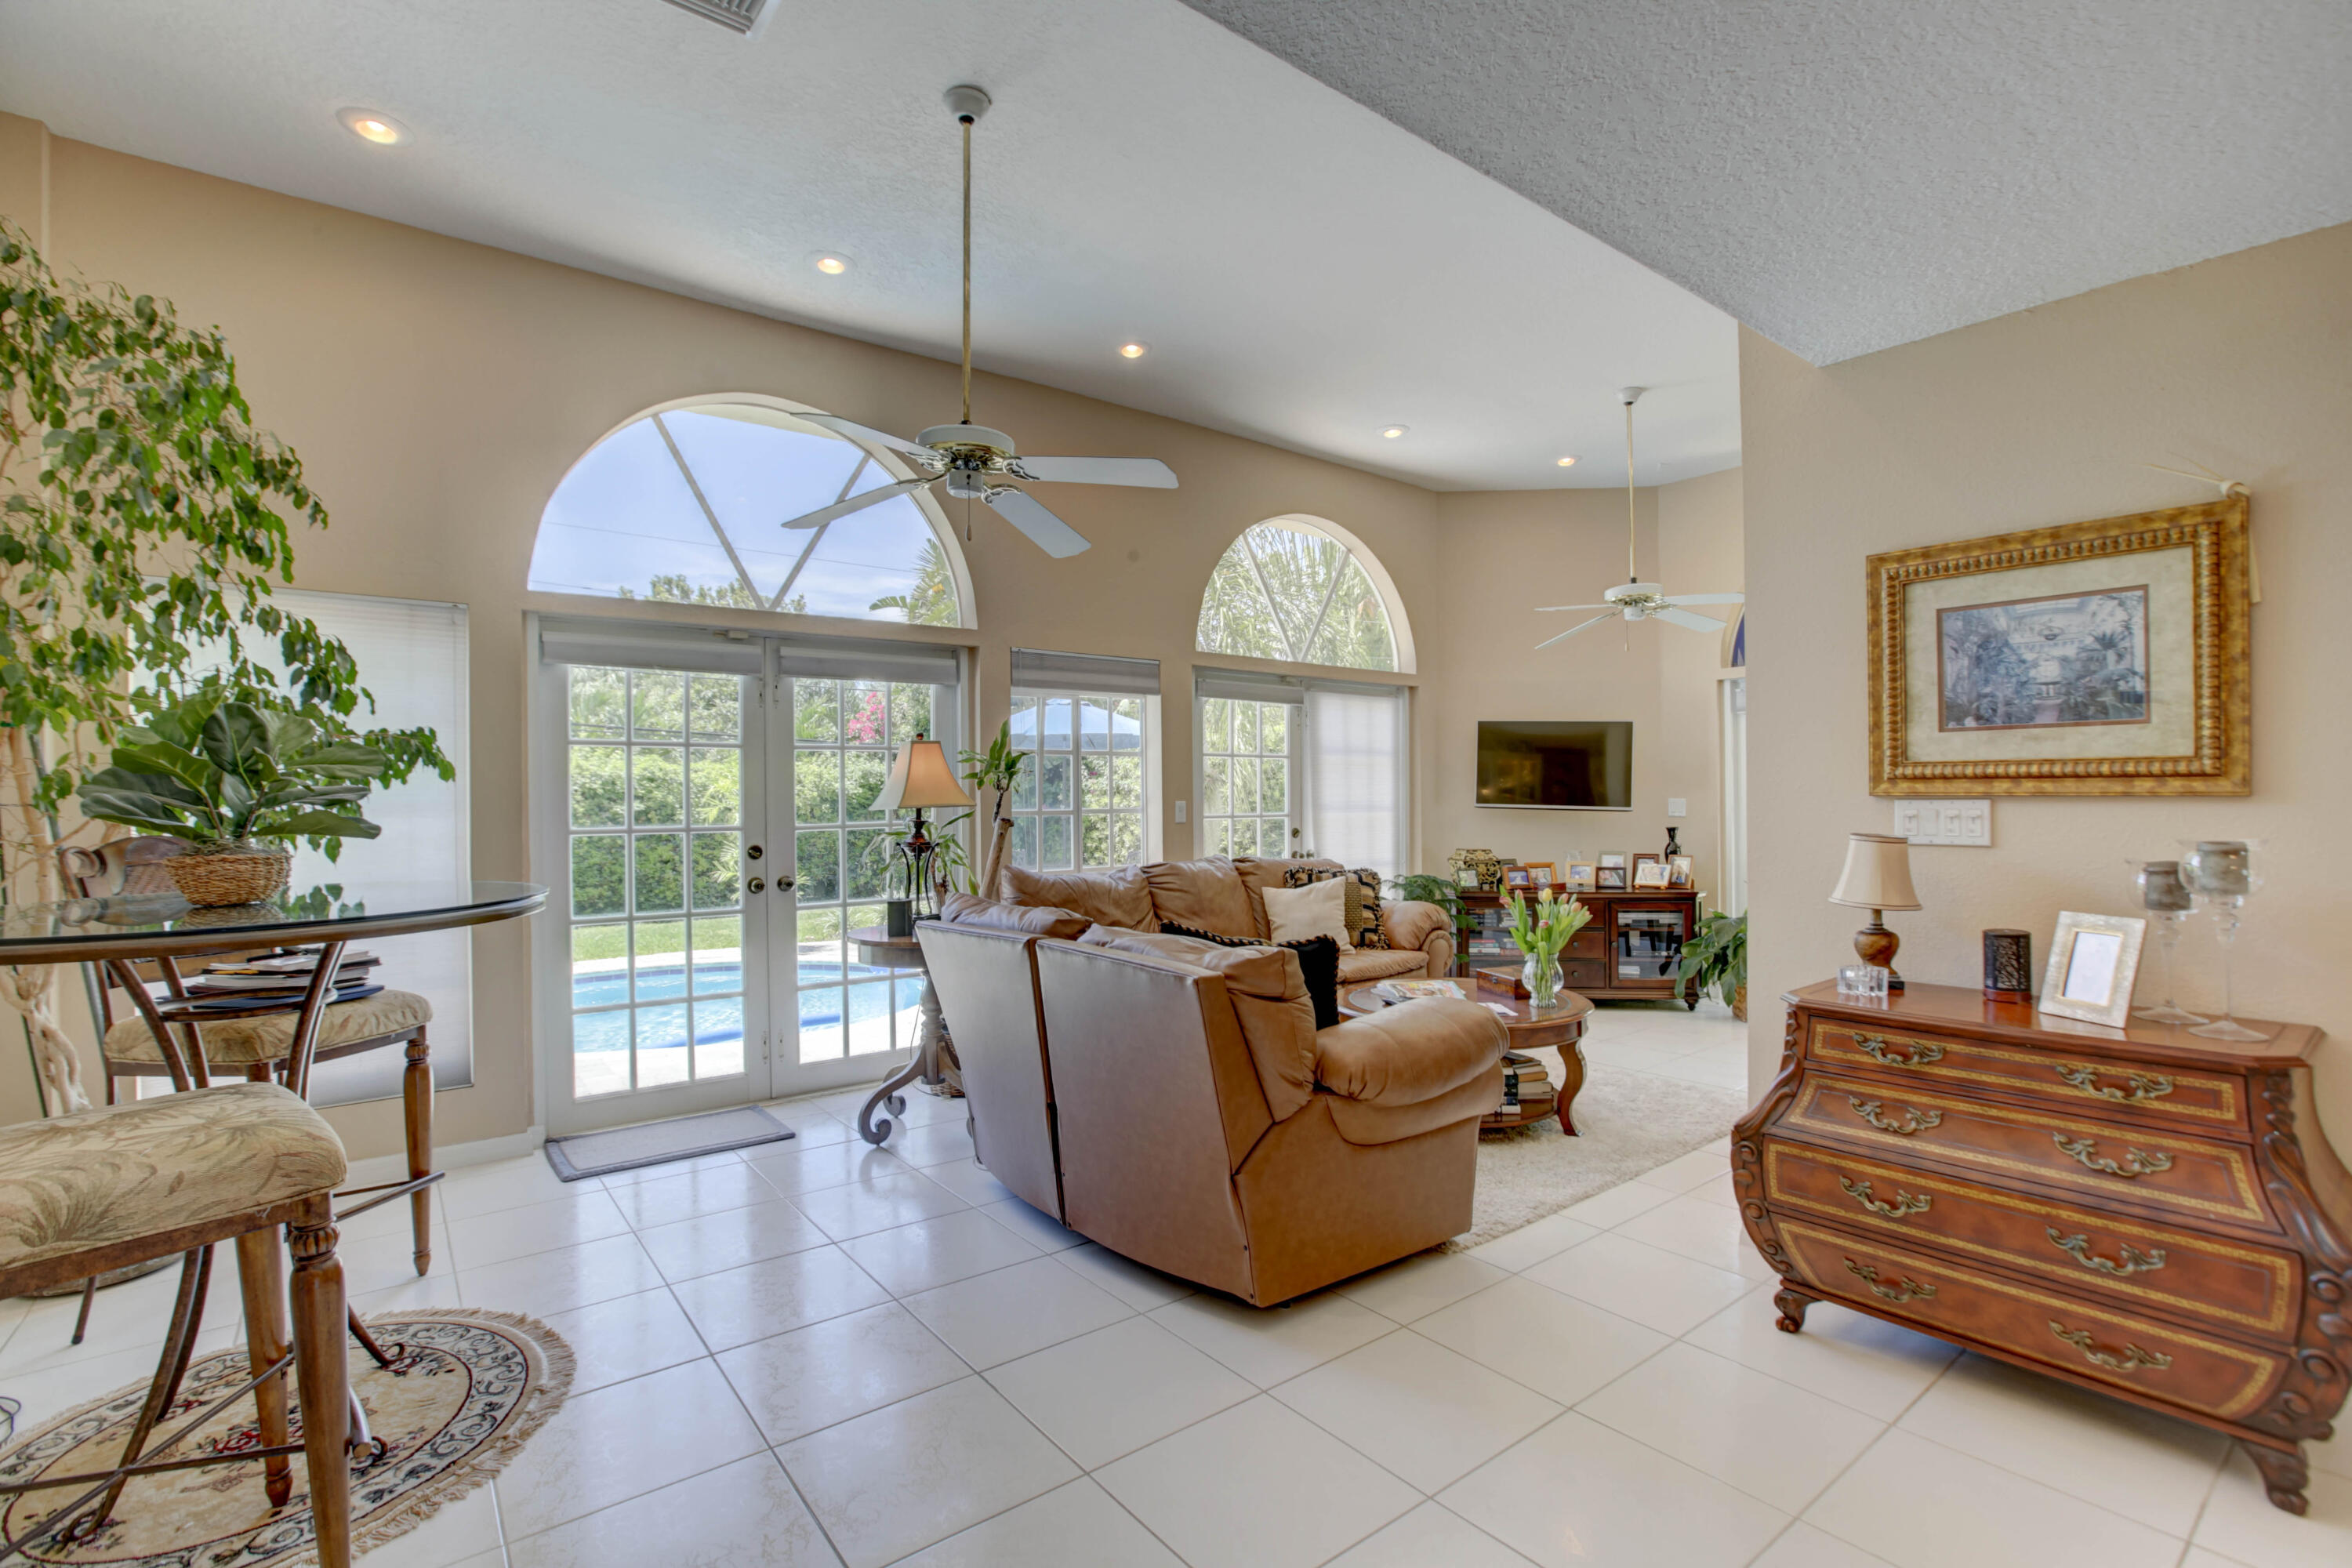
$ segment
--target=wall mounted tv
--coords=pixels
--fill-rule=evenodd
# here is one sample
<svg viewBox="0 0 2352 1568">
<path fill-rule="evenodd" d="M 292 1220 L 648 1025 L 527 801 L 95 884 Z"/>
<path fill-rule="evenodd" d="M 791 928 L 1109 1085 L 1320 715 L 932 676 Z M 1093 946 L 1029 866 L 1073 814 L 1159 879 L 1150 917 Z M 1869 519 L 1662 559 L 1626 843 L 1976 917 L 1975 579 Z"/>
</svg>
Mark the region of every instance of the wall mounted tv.
<svg viewBox="0 0 2352 1568">
<path fill-rule="evenodd" d="M 1477 728 L 1477 806 L 1563 809 L 1632 810 L 1633 727 L 1631 721 L 1480 721 Z"/>
</svg>

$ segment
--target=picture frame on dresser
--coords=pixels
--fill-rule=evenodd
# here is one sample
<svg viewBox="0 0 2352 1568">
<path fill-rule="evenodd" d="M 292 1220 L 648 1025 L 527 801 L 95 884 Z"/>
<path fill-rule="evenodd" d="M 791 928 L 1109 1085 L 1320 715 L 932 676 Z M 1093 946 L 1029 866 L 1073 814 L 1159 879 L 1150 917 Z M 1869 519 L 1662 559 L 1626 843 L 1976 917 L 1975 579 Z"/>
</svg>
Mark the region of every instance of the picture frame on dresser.
<svg viewBox="0 0 2352 1568">
<path fill-rule="evenodd" d="M 1592 863 L 1571 861 L 1566 867 L 1565 886 L 1571 891 L 1590 891 L 1597 889 L 1597 866 Z"/>
<path fill-rule="evenodd" d="M 1858 1002 L 1824 982 L 1790 993 L 1779 1076 L 1732 1132 L 1733 1190 L 1749 1240 L 1779 1276 L 1777 1327 L 1801 1332 L 1810 1304 L 1827 1300 L 2028 1370 L 2223 1432 L 2245 1449 L 2275 1508 L 2304 1513 L 2309 1468 L 2302 1445 L 2328 1436 L 2352 1378 L 2352 1179 L 2317 1120 L 2311 1064 L 2325 1037 L 2312 1026 L 2272 1023 L 2263 1041 L 2213 1041 L 2138 1020 L 2111 1030 L 2051 1016 L 2026 1003 L 1988 1002 L 1977 989 L 1918 984 L 1880 1001 Z"/>
<path fill-rule="evenodd" d="M 2059 914 L 2050 951 L 2039 1008 L 2042 1013 L 2119 1028 L 2129 1021 L 2133 992 L 2147 927 L 2145 919 L 2063 911 Z"/>
</svg>

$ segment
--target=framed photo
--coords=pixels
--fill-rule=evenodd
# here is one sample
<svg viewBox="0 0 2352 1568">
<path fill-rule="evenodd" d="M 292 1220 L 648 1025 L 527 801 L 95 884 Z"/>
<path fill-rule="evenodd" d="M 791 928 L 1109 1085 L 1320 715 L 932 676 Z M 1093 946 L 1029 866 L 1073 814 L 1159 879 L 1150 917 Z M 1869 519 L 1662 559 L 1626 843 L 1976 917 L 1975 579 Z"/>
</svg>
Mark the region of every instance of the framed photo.
<svg viewBox="0 0 2352 1568">
<path fill-rule="evenodd" d="M 1875 555 L 1868 559 L 1871 793 L 1892 797 L 1968 795 L 2243 795 L 2251 793 L 2248 500 L 2240 493 L 2209 503 Z"/>
<path fill-rule="evenodd" d="M 1638 863 L 1633 869 L 1633 887 L 1637 889 L 1664 889 L 1670 887 L 1668 867 L 1661 860 L 1654 858 Z"/>
<path fill-rule="evenodd" d="M 1528 867 L 1510 863 L 1503 868 L 1503 884 L 1506 889 L 1528 890 L 1531 889 L 1533 885 Z"/>
<path fill-rule="evenodd" d="M 1654 865 L 1664 868 L 1663 856 L 1652 853 L 1635 853 L 1632 858 L 1633 885 L 1637 886 L 1655 885 L 1664 886 L 1663 882 L 1653 884 L 1644 883 L 1642 879 L 1643 867 Z"/>
<path fill-rule="evenodd" d="M 1626 864 L 1626 857 L 1623 853 L 1603 852 L 1598 858 L 1598 866 L 1602 868 L 1622 868 Z"/>
<path fill-rule="evenodd" d="M 1604 862 L 1596 868 L 1596 890 L 1625 890 L 1628 887 L 1626 868 L 1622 865 L 1611 865 Z"/>
<path fill-rule="evenodd" d="M 1582 863 L 1570 861 L 1566 868 L 1566 886 L 1572 891 L 1595 890 L 1597 867 L 1591 863 Z"/>
<path fill-rule="evenodd" d="M 1677 855 L 1668 858 L 1668 887 L 1680 890 L 1691 890 L 1695 886 L 1695 858 L 1688 855 Z"/>
<path fill-rule="evenodd" d="M 1524 867 L 1530 876 L 1530 885 L 1538 888 L 1552 886 L 1559 881 L 1555 862 L 1527 862 Z"/>
<path fill-rule="evenodd" d="M 2065 912 L 2059 914 L 2038 1007 L 2041 1012 L 2120 1028 L 2127 1023 L 2136 975 L 2146 929 L 2145 919 Z"/>
</svg>

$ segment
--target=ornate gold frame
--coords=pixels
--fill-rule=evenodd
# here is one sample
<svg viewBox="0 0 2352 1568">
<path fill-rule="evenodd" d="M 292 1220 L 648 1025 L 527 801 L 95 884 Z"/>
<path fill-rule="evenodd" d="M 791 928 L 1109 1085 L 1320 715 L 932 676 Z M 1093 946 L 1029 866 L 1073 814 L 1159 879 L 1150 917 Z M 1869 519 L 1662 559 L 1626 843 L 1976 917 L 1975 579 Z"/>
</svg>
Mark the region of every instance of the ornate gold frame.
<svg viewBox="0 0 2352 1568">
<path fill-rule="evenodd" d="M 1867 561 L 1871 794 L 1884 796 L 2003 795 L 2243 795 L 2251 793 L 2251 741 L 2249 502 L 2242 494 L 2213 502 L 1873 555 Z M 1906 742 L 1906 587 L 1930 579 L 2006 571 L 2087 558 L 2180 548 L 2193 549 L 2195 750 L 2171 756 L 1910 762 Z"/>
</svg>

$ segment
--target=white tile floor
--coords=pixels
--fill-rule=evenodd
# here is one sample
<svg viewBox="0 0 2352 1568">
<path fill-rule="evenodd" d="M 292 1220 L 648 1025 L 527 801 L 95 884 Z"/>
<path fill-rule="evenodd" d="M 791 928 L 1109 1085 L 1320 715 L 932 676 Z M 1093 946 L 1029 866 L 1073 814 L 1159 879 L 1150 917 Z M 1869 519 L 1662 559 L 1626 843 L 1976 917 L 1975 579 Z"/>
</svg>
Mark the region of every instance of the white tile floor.
<svg viewBox="0 0 2352 1568">
<path fill-rule="evenodd" d="M 1209 1297 L 1092 1247 L 1027 1209 L 971 1162 L 960 1104 L 911 1097 L 912 1136 L 897 1150 L 869 1150 L 851 1131 L 858 1094 L 788 1105 L 795 1142 L 564 1186 L 537 1157 L 454 1173 L 439 1191 L 443 1238 L 432 1277 L 413 1278 L 403 1215 L 382 1210 L 350 1227 L 343 1250 L 362 1310 L 466 1301 L 541 1313 L 575 1347 L 579 1374 L 567 1406 L 495 1483 L 364 1561 L 372 1568 L 582 1568 L 596 1564 L 1276 1568 L 1476 1568 L 1525 1563 L 1699 1568 L 1979 1568 L 2064 1563 L 2071 1568 L 2342 1568 L 2352 1560 L 2352 1437 L 2315 1449 L 2309 1518 L 2271 1510 L 2249 1465 L 2214 1435 L 2053 1384 L 1824 1304 L 1799 1337 L 1775 1331 L 1769 1282 L 1740 1233 L 1719 1144 L 1466 1254 L 1425 1256 L 1270 1312 Z M 86 1345 L 67 1347 L 71 1302 L 0 1302 L 0 1391 L 24 1400 L 26 1423 L 146 1374 L 168 1303 L 172 1274 L 104 1292 Z M 1609 1009 L 1599 1015 L 1587 1051 L 1591 1071 L 1738 1082 L 1744 1033 L 1717 1010 Z M 215 1291 L 205 1348 L 233 1342 L 234 1289 Z"/>
</svg>

